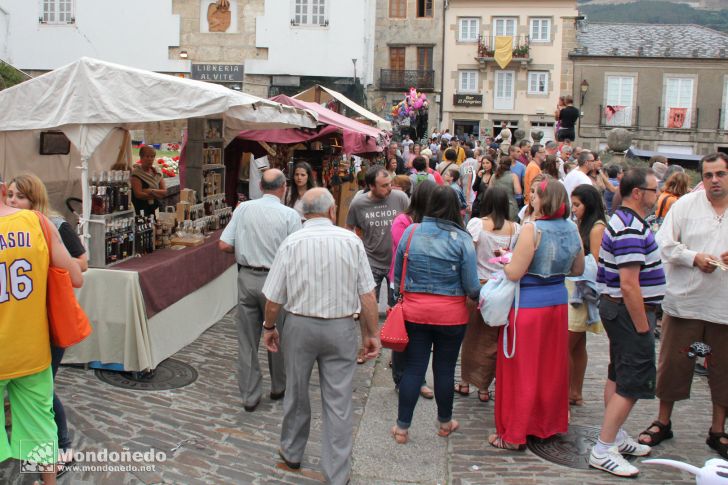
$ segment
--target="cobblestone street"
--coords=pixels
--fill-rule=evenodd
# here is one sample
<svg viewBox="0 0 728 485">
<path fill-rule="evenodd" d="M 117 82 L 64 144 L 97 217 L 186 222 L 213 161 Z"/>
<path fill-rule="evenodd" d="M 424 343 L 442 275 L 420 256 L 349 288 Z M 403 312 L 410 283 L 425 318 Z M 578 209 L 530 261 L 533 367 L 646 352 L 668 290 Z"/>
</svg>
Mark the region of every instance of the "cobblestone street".
<svg viewBox="0 0 728 485">
<path fill-rule="evenodd" d="M 275 483 L 288 484 L 314 484 L 323 481 L 317 465 L 320 454 L 320 400 L 316 377 L 312 381 L 312 430 L 301 472 L 292 472 L 278 464 L 277 450 L 280 430 L 282 402 L 268 400 L 269 384 L 265 377 L 263 401 L 253 414 L 243 411 L 235 376 L 236 336 L 231 313 L 174 357 L 195 367 L 200 375 L 195 383 L 177 390 L 149 392 L 123 390 L 101 382 L 92 371 L 67 367 L 61 368 L 57 380 L 59 394 L 65 404 L 76 450 L 147 451 L 151 448 L 167 453 L 167 461 L 157 464 L 154 472 L 71 472 L 58 481 L 62 484 L 144 484 L 169 483 L 181 484 L 226 483 L 249 484 Z M 451 484 L 617 483 L 621 480 L 594 470 L 577 470 L 547 462 L 529 451 L 520 453 L 497 450 L 487 445 L 487 436 L 494 431 L 493 402 L 480 404 L 474 391 L 468 398 L 456 395 L 454 415 L 462 429 L 446 440 L 435 435 L 435 402 L 419 400 L 408 446 L 397 446 L 387 432 L 396 418 L 397 401 L 387 366 L 388 351 L 375 362 L 357 367 L 354 390 L 355 436 L 353 484 L 390 484 L 394 483 Z M 717 455 L 704 444 L 710 421 L 710 402 L 705 378 L 695 377 L 692 401 L 677 404 L 673 418 L 675 437 L 653 451 L 653 457 L 673 458 L 699 465 Z M 606 371 L 607 337 L 589 335 L 590 362 L 585 387 L 586 406 L 572 408 L 572 423 L 593 426 L 601 424 L 601 397 Z M 695 483 L 688 475 L 665 467 L 638 464 L 641 473 L 637 483 Z M 639 402 L 625 428 L 634 436 L 654 419 L 658 402 Z M 33 482 L 33 475 L 18 475 L 18 464 L 0 464 L 0 483 L 24 484 Z"/>
</svg>

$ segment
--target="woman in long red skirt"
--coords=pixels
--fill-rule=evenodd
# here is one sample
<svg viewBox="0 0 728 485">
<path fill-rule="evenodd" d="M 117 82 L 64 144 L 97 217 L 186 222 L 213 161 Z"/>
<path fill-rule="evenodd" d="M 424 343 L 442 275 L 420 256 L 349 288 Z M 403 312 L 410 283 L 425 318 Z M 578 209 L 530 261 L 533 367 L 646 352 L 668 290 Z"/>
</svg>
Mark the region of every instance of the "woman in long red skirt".
<svg viewBox="0 0 728 485">
<path fill-rule="evenodd" d="M 511 281 L 520 281 L 519 311 L 511 310 L 509 325 L 500 332 L 496 372 L 496 398 L 495 417 L 497 434 L 489 436 L 489 443 L 498 448 L 523 450 L 528 435 L 544 438 L 568 431 L 568 417 L 569 370 L 568 361 L 568 295 L 564 283 L 565 276 L 582 274 L 584 266 L 584 255 L 577 227 L 568 218 L 570 213 L 567 193 L 562 184 L 552 179 L 540 183 L 531 199 L 536 221 L 523 227 L 514 251 L 512 261 L 503 269 Z"/>
</svg>

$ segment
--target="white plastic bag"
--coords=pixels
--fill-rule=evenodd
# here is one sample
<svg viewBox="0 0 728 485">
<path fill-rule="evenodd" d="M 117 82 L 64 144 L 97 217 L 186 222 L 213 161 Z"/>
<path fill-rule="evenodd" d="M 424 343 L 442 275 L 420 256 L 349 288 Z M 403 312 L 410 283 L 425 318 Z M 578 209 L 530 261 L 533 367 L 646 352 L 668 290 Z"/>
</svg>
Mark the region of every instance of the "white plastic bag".
<svg viewBox="0 0 728 485">
<path fill-rule="evenodd" d="M 520 293 L 520 283 L 509 280 L 502 271 L 499 271 L 481 288 L 478 307 L 485 323 L 492 327 L 506 326 L 503 341 L 503 351 L 506 358 L 512 358 L 515 353 L 516 339 L 516 322 L 518 314 L 519 299 Z M 514 305 L 515 300 L 515 307 L 513 331 L 513 349 L 509 352 L 507 347 L 508 339 L 508 317 L 511 309 Z"/>
</svg>

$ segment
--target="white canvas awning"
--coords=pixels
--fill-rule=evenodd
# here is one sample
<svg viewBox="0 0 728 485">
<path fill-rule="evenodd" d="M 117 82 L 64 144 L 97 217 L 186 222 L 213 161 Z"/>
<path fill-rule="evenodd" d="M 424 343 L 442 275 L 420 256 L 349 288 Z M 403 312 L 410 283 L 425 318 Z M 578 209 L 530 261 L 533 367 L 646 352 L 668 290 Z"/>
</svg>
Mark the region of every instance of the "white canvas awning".
<svg viewBox="0 0 728 485">
<path fill-rule="evenodd" d="M 0 173 L 4 173 L 9 163 L 8 155 L 14 151 L 10 145 L 27 138 L 26 133 L 52 129 L 63 131 L 80 154 L 81 166 L 81 189 L 84 203 L 81 221 L 86 236 L 90 210 L 88 184 L 88 162 L 96 150 L 116 128 L 128 129 L 141 128 L 145 123 L 201 117 L 223 118 L 225 127 L 224 139 L 229 143 L 242 129 L 315 128 L 317 124 L 317 114 L 232 90 L 219 85 L 152 72 L 89 58 L 82 58 L 70 64 L 0 92 Z M 75 167 L 68 166 L 69 181 Z M 32 149 L 36 154 L 38 149 L 35 145 Z"/>
<path fill-rule="evenodd" d="M 113 128 L 118 127 L 129 129 L 144 123 L 198 117 L 223 117 L 226 128 L 226 139 L 231 141 L 240 130 L 251 129 L 303 127 L 314 128 L 317 120 L 315 114 L 229 89 L 219 85 L 152 72 L 89 58 L 82 58 L 75 62 L 0 92 L 0 131 L 13 131 L 47 129 L 61 129 L 87 159 Z"/>
<path fill-rule="evenodd" d="M 392 127 L 391 122 L 384 119 L 360 106 L 350 99 L 338 92 L 320 85 L 316 85 L 292 97 L 303 101 L 324 103 L 333 98 L 337 100 L 373 123 L 378 128 L 382 130 L 391 131 Z"/>
</svg>

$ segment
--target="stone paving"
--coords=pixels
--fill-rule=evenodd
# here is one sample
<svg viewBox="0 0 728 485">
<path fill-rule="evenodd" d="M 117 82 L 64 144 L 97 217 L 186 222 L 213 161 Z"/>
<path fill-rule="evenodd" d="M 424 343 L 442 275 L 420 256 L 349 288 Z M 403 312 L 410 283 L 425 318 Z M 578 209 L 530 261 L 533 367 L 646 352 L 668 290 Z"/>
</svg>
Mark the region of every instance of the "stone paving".
<svg viewBox="0 0 728 485">
<path fill-rule="evenodd" d="M 184 388 L 168 391 L 145 392 L 120 389 L 101 382 L 91 371 L 63 366 L 57 377 L 58 392 L 65 404 L 76 450 L 84 450 L 147 451 L 152 448 L 166 452 L 167 460 L 157 464 L 154 471 L 114 472 L 71 472 L 59 480 L 59 484 L 223 484 L 315 484 L 323 482 L 318 466 L 320 454 L 320 399 L 315 370 L 312 382 L 312 430 L 301 472 L 293 472 L 278 463 L 276 452 L 279 443 L 282 403 L 268 400 L 269 382 L 264 378 L 265 397 L 254 414 L 243 411 L 235 376 L 236 338 L 231 313 L 174 357 L 194 366 L 200 374 L 197 382 Z M 577 470 L 550 463 L 528 451 L 520 453 L 497 450 L 487 445 L 487 436 L 494 431 L 493 402 L 481 404 L 474 392 L 468 397 L 456 396 L 454 414 L 462 429 L 446 439 L 435 436 L 435 402 L 420 399 L 411 431 L 411 442 L 405 446 L 395 445 L 388 432 L 396 417 L 397 399 L 390 382 L 387 350 L 376 362 L 357 367 L 354 387 L 355 433 L 352 484 L 454 484 L 598 484 L 624 481 L 595 470 Z M 675 437 L 653 450 L 653 457 L 674 458 L 702 466 L 704 460 L 718 456 L 705 445 L 711 408 L 706 378 L 694 378 L 692 400 L 677 404 L 673 418 Z M 602 413 L 601 395 L 606 373 L 607 353 L 606 336 L 589 336 L 590 360 L 584 392 L 586 406 L 572 408 L 572 424 L 599 426 Z M 642 474 L 633 483 L 695 483 L 689 475 L 669 468 L 639 464 Z M 639 402 L 625 428 L 634 436 L 655 418 L 657 402 Z M 33 475 L 18 475 L 18 464 L 10 461 L 0 464 L 0 484 L 32 484 Z"/>
</svg>

